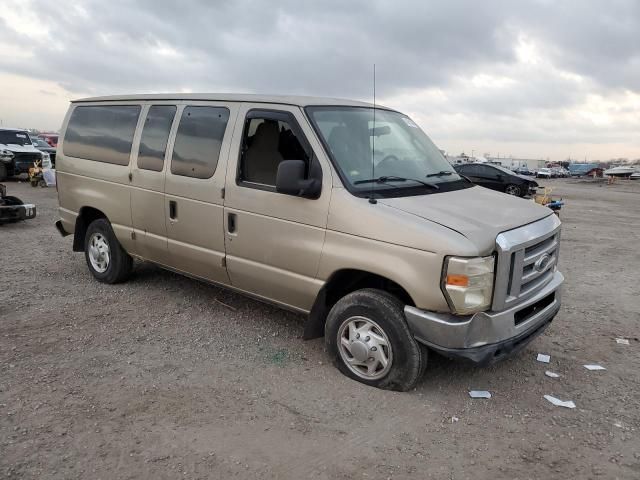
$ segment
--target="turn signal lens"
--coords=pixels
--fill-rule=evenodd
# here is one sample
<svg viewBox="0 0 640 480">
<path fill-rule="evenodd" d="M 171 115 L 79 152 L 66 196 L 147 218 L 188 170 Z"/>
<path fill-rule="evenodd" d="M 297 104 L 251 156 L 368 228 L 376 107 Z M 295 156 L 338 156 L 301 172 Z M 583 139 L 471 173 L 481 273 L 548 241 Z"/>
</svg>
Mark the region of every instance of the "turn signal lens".
<svg viewBox="0 0 640 480">
<path fill-rule="evenodd" d="M 468 287 L 469 283 L 469 277 L 465 275 L 455 274 L 448 274 L 447 277 L 446 281 L 447 285 L 464 287 Z"/>
</svg>

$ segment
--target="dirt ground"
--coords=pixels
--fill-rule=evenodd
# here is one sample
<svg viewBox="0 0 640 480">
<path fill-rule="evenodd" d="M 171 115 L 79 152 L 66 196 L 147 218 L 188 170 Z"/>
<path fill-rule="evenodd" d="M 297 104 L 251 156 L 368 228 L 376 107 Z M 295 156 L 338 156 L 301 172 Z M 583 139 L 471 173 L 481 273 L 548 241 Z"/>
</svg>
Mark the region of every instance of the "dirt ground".
<svg viewBox="0 0 640 480">
<path fill-rule="evenodd" d="M 117 479 L 204 478 L 333 478 L 535 479 L 640 478 L 640 182 L 605 187 L 577 180 L 548 181 L 565 200 L 560 267 L 566 277 L 562 309 L 550 328 L 517 357 L 483 369 L 431 356 L 428 371 L 415 391 L 400 394 L 369 388 L 343 377 L 326 358 L 322 340 L 302 341 L 302 318 L 147 264 L 138 264 L 130 282 L 112 287 L 93 281 L 82 254 L 71 253 L 71 237 L 61 238 L 54 228 L 57 200 L 55 189 L 31 188 L 27 183 L 7 182 L 9 193 L 38 205 L 37 219 L 0 227 L 0 466 L 1 478 Z M 553 406 L 542 397 L 547 394 L 576 402 L 573 410 Z M 488 389 L 494 396 L 489 400 L 468 398 L 469 389 Z M 549 366 L 535 361 L 538 351 L 552 355 Z M 586 371 L 586 363 L 602 364 L 606 371 Z M 616 344 L 615 337 L 629 338 L 630 345 Z M 562 375 L 556 379 L 545 376 L 545 369 Z"/>
</svg>

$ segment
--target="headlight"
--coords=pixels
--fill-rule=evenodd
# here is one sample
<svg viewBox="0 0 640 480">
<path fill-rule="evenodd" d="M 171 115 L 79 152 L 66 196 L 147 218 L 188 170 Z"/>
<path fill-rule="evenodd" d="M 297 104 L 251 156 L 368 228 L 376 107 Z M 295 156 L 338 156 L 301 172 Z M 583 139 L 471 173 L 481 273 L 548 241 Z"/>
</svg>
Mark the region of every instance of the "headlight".
<svg viewBox="0 0 640 480">
<path fill-rule="evenodd" d="M 455 313 L 462 314 L 470 314 L 488 309 L 491 304 L 493 291 L 495 258 L 493 256 L 485 257 L 464 258 L 460 257 L 447 257 L 444 264 L 442 282 L 442 288 L 450 306 Z"/>
<path fill-rule="evenodd" d="M 13 152 L 10 151 L 5 149 L 1 149 L 3 150 L 0 150 L 0 157 L 2 157 L 4 159 L 12 159 L 14 156 Z"/>
</svg>

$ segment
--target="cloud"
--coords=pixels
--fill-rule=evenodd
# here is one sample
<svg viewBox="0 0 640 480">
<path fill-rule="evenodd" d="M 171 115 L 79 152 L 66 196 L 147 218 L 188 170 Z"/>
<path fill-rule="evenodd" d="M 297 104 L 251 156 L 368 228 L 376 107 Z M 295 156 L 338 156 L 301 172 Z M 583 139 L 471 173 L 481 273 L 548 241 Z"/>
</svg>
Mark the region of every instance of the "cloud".
<svg viewBox="0 0 640 480">
<path fill-rule="evenodd" d="M 321 2 L 277 1 L 139 1 L 59 0 L 53 13 L 49 1 L 12 1 L 0 13 L 0 72 L 51 82 L 68 91 L 70 96 L 159 91 L 226 91 L 324 95 L 370 100 L 372 92 L 372 65 L 376 64 L 378 97 L 386 103 L 413 113 L 424 125 L 435 124 L 432 134 L 436 140 L 467 142 L 524 142 L 530 144 L 567 143 L 601 144 L 611 139 L 624 146 L 625 154 L 640 156 L 637 135 L 627 136 L 628 126 L 639 117 L 634 95 L 640 94 L 640 2 L 617 0 L 607 2 L 571 0 L 560 3 L 548 0 L 526 1 L 488 0 L 481 3 L 453 0 L 439 2 L 407 1 L 325 1 Z"/>
</svg>

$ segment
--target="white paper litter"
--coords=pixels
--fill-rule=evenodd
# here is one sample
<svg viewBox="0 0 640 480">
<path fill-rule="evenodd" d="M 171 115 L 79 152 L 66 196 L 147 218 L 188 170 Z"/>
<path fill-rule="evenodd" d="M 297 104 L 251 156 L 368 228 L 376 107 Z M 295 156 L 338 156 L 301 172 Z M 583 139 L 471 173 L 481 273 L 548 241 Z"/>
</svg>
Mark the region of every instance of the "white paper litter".
<svg viewBox="0 0 640 480">
<path fill-rule="evenodd" d="M 576 407 L 573 401 L 563 401 L 557 398 L 550 395 L 544 395 L 544 398 L 556 406 L 558 406 L 572 409 Z"/>
<path fill-rule="evenodd" d="M 472 398 L 484 398 L 488 399 L 491 398 L 491 393 L 487 391 L 479 391 L 471 390 L 473 391 L 469 391 L 469 396 Z"/>
<path fill-rule="evenodd" d="M 451 423 L 454 423 L 459 421 L 459 418 L 455 416 L 452 416 L 451 419 Z"/>
<path fill-rule="evenodd" d="M 630 344 L 628 339 L 621 338 L 617 338 L 615 339 L 617 344 L 628 345 Z"/>
<path fill-rule="evenodd" d="M 559 378 L 560 376 L 560 375 L 551 371 L 545 371 L 545 375 L 552 378 Z"/>
<path fill-rule="evenodd" d="M 539 353 L 537 356 L 537 361 L 544 363 L 549 363 L 550 361 L 550 355 L 543 354 Z"/>
<path fill-rule="evenodd" d="M 589 370 L 606 370 L 606 368 L 600 365 L 594 364 L 590 364 L 588 365 L 584 365 L 585 368 Z"/>
</svg>

